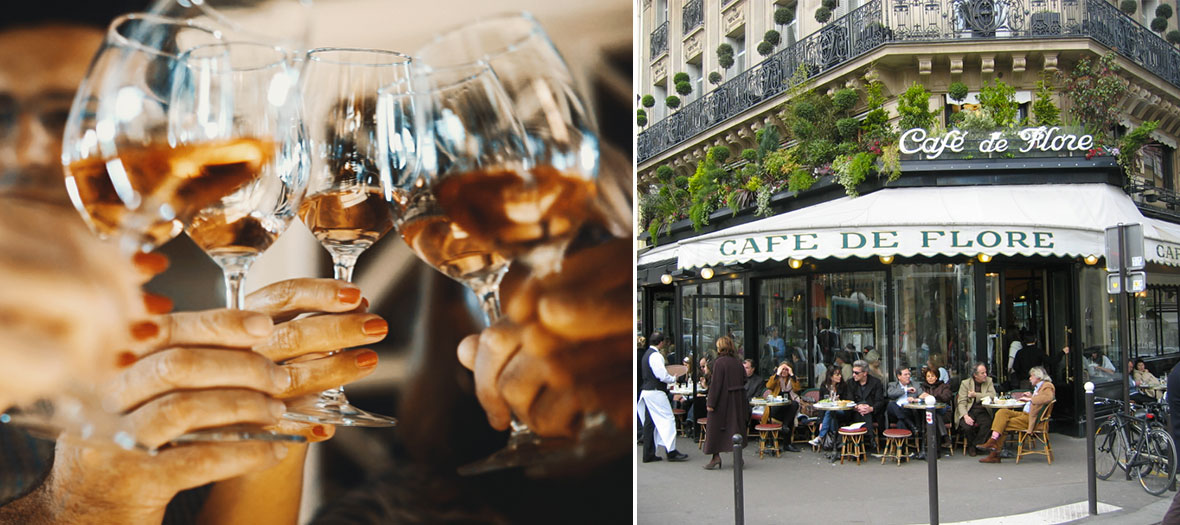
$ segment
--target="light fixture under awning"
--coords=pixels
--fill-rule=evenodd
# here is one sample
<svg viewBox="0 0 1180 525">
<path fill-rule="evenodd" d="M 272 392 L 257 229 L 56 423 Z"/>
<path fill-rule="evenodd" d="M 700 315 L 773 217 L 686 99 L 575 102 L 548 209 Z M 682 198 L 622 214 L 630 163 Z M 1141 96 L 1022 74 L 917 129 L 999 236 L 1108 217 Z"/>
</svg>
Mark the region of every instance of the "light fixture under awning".
<svg viewBox="0 0 1180 525">
<path fill-rule="evenodd" d="M 680 241 L 677 252 L 678 268 L 724 265 L 752 261 L 890 256 L 985 255 L 1079 257 L 1104 254 L 1104 228 L 1121 223 L 1144 223 L 1145 251 L 1149 261 L 1180 267 L 1180 226 L 1143 217 L 1133 201 L 1118 188 L 1104 184 L 1028 185 L 897 188 L 884 189 L 855 198 L 843 198 Z"/>
</svg>

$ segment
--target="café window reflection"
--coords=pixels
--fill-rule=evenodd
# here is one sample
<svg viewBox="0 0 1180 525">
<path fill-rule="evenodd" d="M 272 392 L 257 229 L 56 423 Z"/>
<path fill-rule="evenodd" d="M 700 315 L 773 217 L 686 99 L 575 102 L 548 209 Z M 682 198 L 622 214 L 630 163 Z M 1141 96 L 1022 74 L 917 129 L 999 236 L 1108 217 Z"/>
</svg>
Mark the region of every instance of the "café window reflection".
<svg viewBox="0 0 1180 525">
<path fill-rule="evenodd" d="M 895 265 L 893 271 L 896 307 L 895 330 L 896 336 L 894 366 L 943 368 L 950 379 L 965 377 L 972 363 L 975 338 L 973 327 L 975 317 L 974 300 L 974 283 L 970 264 L 916 264 L 912 265 Z"/>
<path fill-rule="evenodd" d="M 807 343 L 807 321 L 805 297 L 806 287 L 806 277 L 796 277 L 768 279 L 761 281 L 758 299 L 758 316 L 759 346 L 757 361 L 757 371 L 765 377 L 783 360 L 791 363 L 797 377 L 803 384 L 813 385 L 812 372 L 808 364 L 812 362 Z"/>
<path fill-rule="evenodd" d="M 884 370 L 885 364 L 881 359 L 886 323 L 886 294 L 887 282 L 883 271 L 815 275 L 812 284 L 812 307 L 815 357 L 817 364 L 813 372 L 820 373 L 819 361 L 830 367 L 838 358 L 846 364 L 859 359 L 869 361 L 871 373 L 887 378 L 888 374 Z"/>
</svg>

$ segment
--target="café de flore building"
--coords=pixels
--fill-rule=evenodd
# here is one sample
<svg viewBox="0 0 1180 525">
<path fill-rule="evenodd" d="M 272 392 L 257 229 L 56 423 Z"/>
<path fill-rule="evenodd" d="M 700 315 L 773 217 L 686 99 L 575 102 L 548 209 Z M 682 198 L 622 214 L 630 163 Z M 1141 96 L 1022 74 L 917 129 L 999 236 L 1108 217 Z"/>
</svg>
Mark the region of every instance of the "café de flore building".
<svg viewBox="0 0 1180 525">
<path fill-rule="evenodd" d="M 646 233 L 639 238 L 648 244 L 638 253 L 639 332 L 664 331 L 674 344 L 668 362 L 714 356 L 716 338 L 728 334 L 764 378 L 782 359 L 794 363 L 795 373 L 808 386 L 818 385 L 827 346 L 840 351 L 849 359 L 868 359 L 889 381 L 900 366 L 945 368 L 954 382 L 969 377 L 972 364 L 984 361 L 998 385 L 1008 385 L 1010 352 L 1034 339 L 1057 387 L 1054 429 L 1075 434 L 1080 431 L 1084 381 L 1095 381 L 1099 394 L 1121 398 L 1121 379 L 1096 368 L 1105 357 L 1118 369 L 1128 356 L 1120 351 L 1115 295 L 1108 294 L 1104 239 L 1106 228 L 1120 224 L 1142 224 L 1147 288 L 1129 299 L 1129 358 L 1144 357 L 1159 376 L 1180 357 L 1180 230 L 1174 194 L 1136 190 L 1112 156 L 1086 157 L 1089 137 L 1078 135 L 1032 147 L 1016 138 L 1009 146 L 1014 154 L 968 150 L 989 147 L 980 140 L 957 141 L 954 136 L 927 136 L 920 130 L 901 136 L 902 175 L 892 183 L 870 178 L 853 198 L 828 177 L 804 192 L 781 192 L 772 198 L 773 215 L 759 218 L 752 209 L 716 211 L 699 232 L 682 220 L 652 244 Z"/>
</svg>

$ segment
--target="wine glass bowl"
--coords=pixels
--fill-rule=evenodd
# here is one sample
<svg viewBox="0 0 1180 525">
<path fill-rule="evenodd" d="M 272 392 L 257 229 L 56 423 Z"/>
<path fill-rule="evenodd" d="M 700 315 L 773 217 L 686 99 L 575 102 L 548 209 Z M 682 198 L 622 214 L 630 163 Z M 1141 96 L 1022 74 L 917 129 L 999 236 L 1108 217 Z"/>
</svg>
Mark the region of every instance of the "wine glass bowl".
<svg viewBox="0 0 1180 525">
<path fill-rule="evenodd" d="M 144 14 L 129 14 L 116 18 L 109 27 L 104 42 L 76 94 L 65 128 L 62 157 L 67 191 L 75 207 L 99 236 L 119 239 L 126 251 L 149 251 L 179 234 L 184 224 L 198 210 L 233 190 L 239 182 L 218 177 L 218 156 L 198 151 L 195 147 L 176 147 L 169 143 L 168 116 L 173 81 L 179 55 L 189 47 L 220 41 L 220 34 L 195 23 Z"/>
<path fill-rule="evenodd" d="M 183 54 L 173 90 L 169 121 L 171 142 L 182 147 L 194 145 L 218 163 L 202 162 L 216 177 L 237 186 L 235 190 L 203 208 L 187 223 L 186 232 L 223 270 L 226 280 L 227 307 L 240 308 L 243 302 L 241 283 L 252 262 L 272 244 L 294 219 L 308 179 L 305 137 L 299 113 L 300 101 L 289 52 L 280 48 L 264 44 L 235 42 L 199 46 Z"/>
<path fill-rule="evenodd" d="M 525 12 L 482 19 L 442 34 L 418 51 L 425 63 L 442 68 L 483 61 L 489 65 L 510 100 L 510 108 L 523 127 L 532 164 L 527 172 L 478 173 L 479 183 L 441 178 L 436 182 L 438 202 L 453 215 L 456 222 L 495 242 L 497 249 L 514 259 L 522 260 L 541 276 L 558 270 L 566 247 L 581 228 L 596 212 L 591 204 L 597 200 L 598 142 L 591 114 L 576 90 L 572 75 L 539 23 Z"/>
</svg>

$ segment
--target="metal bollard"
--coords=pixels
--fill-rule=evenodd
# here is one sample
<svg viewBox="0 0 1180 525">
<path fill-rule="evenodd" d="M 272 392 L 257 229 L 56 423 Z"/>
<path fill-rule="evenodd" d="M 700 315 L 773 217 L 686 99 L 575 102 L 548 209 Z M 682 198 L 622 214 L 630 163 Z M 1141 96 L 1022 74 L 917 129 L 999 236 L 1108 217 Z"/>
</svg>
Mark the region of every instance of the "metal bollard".
<svg viewBox="0 0 1180 525">
<path fill-rule="evenodd" d="M 732 438 L 734 445 L 733 457 L 734 465 L 734 486 L 735 508 L 735 525 L 743 525 L 744 521 L 743 488 L 743 481 L 742 472 L 743 468 L 742 449 L 743 436 L 740 434 L 735 434 Z"/>
<path fill-rule="evenodd" d="M 930 525 L 938 525 L 939 521 L 938 482 L 937 459 L 940 453 L 940 448 L 938 444 L 939 433 L 936 425 L 937 419 L 934 405 L 928 402 L 925 410 L 927 423 L 927 436 L 926 457 L 928 465 L 928 484 Z M 934 398 L 926 398 L 932 400 Z"/>
<path fill-rule="evenodd" d="M 1095 446 L 1096 433 L 1094 417 L 1094 383 L 1087 381 L 1084 385 L 1085 393 L 1086 415 L 1087 455 L 1087 474 L 1089 515 L 1097 515 L 1097 492 L 1095 456 L 1094 446 Z"/>
</svg>

